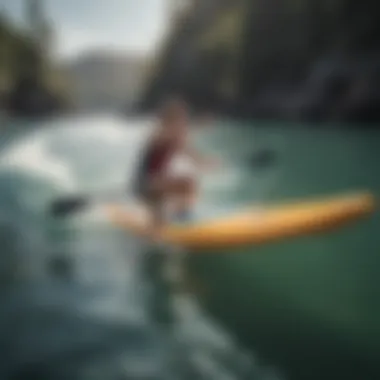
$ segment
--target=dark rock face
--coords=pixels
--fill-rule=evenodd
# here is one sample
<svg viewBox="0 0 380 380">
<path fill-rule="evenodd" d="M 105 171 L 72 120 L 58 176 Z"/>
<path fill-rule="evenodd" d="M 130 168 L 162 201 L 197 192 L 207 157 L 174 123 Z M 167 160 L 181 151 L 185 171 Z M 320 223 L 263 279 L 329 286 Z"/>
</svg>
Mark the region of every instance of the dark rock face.
<svg viewBox="0 0 380 380">
<path fill-rule="evenodd" d="M 49 60 L 44 49 L 25 31 L 21 28 L 13 24 L 4 13 L 0 13 L 0 85 L 1 89 L 0 98 L 0 112 L 15 117 L 41 117 L 48 116 L 63 109 L 64 103 L 67 104 L 64 94 L 57 94 L 52 90 L 50 85 L 45 84 L 45 79 L 55 72 L 59 78 L 59 71 Z"/>
<path fill-rule="evenodd" d="M 8 94 L 5 107 L 10 116 L 19 117 L 25 117 L 29 118 L 50 116 L 63 110 L 63 105 L 58 96 L 53 93 L 40 83 L 32 78 L 25 77 L 20 79 L 15 85 L 10 94 Z"/>
<path fill-rule="evenodd" d="M 209 1 L 199 2 L 192 12 L 188 14 L 186 18 L 175 26 L 173 33 L 169 38 L 163 52 L 159 66 L 147 88 L 142 100 L 138 106 L 139 111 L 147 111 L 153 109 L 158 106 L 162 98 L 173 94 L 180 95 L 194 105 L 199 105 L 206 101 L 209 101 L 212 84 L 212 78 L 210 77 L 208 68 L 206 64 L 207 58 L 199 53 L 198 38 L 207 28 L 210 20 L 217 11 L 219 6 L 218 1 L 213 0 Z"/>
<path fill-rule="evenodd" d="M 278 118 L 293 120 L 357 122 L 372 122 L 380 120 L 380 14 L 376 0 L 364 0 L 360 2 L 349 0 L 306 0 L 299 2 L 293 0 L 215 1 L 197 2 L 185 19 L 178 23 L 168 41 L 154 75 L 148 86 L 139 106 L 140 111 L 152 110 L 164 96 L 174 93 L 184 96 L 195 108 L 206 108 L 237 117 Z M 226 20 L 237 10 L 239 28 L 229 32 Z M 205 49 L 201 41 L 210 34 L 223 35 L 220 42 L 213 42 Z M 220 83 L 227 81 L 236 89 L 228 95 L 220 89 Z"/>
</svg>

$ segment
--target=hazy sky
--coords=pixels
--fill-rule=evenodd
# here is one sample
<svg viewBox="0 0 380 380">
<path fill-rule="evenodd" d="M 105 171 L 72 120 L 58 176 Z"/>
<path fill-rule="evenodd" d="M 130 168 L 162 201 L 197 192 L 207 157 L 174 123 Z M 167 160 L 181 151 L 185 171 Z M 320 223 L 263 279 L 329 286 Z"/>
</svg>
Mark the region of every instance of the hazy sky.
<svg viewBox="0 0 380 380">
<path fill-rule="evenodd" d="M 126 49 L 147 52 L 152 51 L 164 34 L 168 24 L 169 12 L 168 5 L 170 0 L 41 0 L 45 5 L 46 13 L 52 21 L 56 31 L 57 49 L 56 55 L 60 57 L 70 57 L 85 49 L 110 47 L 114 49 Z M 17 20 L 24 21 L 25 5 L 26 0 L 0 0 L 0 7 Z"/>
</svg>

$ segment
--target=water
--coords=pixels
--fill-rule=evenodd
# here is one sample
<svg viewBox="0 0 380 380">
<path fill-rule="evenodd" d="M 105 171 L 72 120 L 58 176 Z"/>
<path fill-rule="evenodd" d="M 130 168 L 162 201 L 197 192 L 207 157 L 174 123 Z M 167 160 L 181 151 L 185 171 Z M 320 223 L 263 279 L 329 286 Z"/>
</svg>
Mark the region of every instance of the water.
<svg viewBox="0 0 380 380">
<path fill-rule="evenodd" d="M 254 351 L 241 346 L 233 333 L 226 330 L 199 305 L 197 297 L 191 294 L 173 293 L 162 280 L 162 257 L 147 247 L 145 243 L 112 228 L 99 213 L 90 210 L 73 219 L 59 221 L 49 218 L 45 212 L 47 204 L 57 196 L 79 192 L 93 192 L 106 193 L 118 188 L 120 193 L 128 192 L 133 172 L 140 150 L 150 126 L 148 121 L 130 121 L 126 123 L 114 117 L 100 115 L 57 120 L 43 124 L 9 125 L 5 132 L 0 161 L 0 236 L 2 251 L 0 329 L 2 362 L 0 366 L 0 377 L 6 379 L 184 379 L 280 379 L 280 372 L 268 365 L 256 365 Z M 217 175 L 204 182 L 204 196 L 201 203 L 213 209 L 224 202 L 224 197 L 232 188 L 221 176 Z M 215 187 L 223 189 L 219 198 L 213 195 Z M 230 179 L 238 176 L 231 167 Z"/>
<path fill-rule="evenodd" d="M 301 239 L 276 245 L 249 249 L 199 263 L 198 273 L 208 282 L 209 293 L 205 302 L 222 321 L 240 337 L 242 342 L 249 347 L 254 347 L 263 355 L 284 369 L 289 378 L 300 379 L 338 379 L 378 378 L 380 304 L 378 298 L 380 263 L 378 252 L 379 242 L 379 217 L 377 213 L 373 218 L 332 234 Z M 218 132 L 221 142 L 225 139 L 232 148 L 228 154 L 238 162 L 240 155 L 246 156 L 252 143 L 273 147 L 278 156 L 278 163 L 264 173 L 252 171 L 243 162 L 240 167 L 246 174 L 234 197 L 248 201 L 252 198 L 271 203 L 279 200 L 367 189 L 378 195 L 380 186 L 378 167 L 380 160 L 380 131 L 366 131 L 329 128 L 322 130 L 292 126 L 268 125 L 253 129 L 233 129 L 227 124 L 224 129 Z"/>
<path fill-rule="evenodd" d="M 58 195 L 80 191 L 106 192 L 121 187 L 127 191 L 140 148 L 149 130 L 149 120 L 131 120 L 125 122 L 109 116 L 87 116 L 58 120 L 42 125 L 14 125 L 5 131 L 0 162 L 0 239 L 2 247 L 2 306 L 0 311 L 1 349 L 4 359 L 0 368 L 2 378 L 81 379 L 113 378 L 140 379 L 365 379 L 378 378 L 380 304 L 377 295 L 380 261 L 377 257 L 379 216 L 329 235 L 305 238 L 263 247 L 192 258 L 188 262 L 190 295 L 177 295 L 168 290 L 160 275 L 162 258 L 147 249 L 142 242 L 113 229 L 97 213 L 89 212 L 68 221 L 59 222 L 47 219 L 43 211 L 47 203 Z M 377 194 L 380 183 L 378 172 L 380 136 L 376 131 L 358 131 L 331 128 L 323 130 L 277 125 L 242 126 L 232 122 L 222 122 L 216 130 L 200 138 L 200 146 L 222 156 L 226 168 L 203 179 L 199 210 L 205 215 L 251 203 L 261 203 L 368 188 Z M 249 159 L 253 152 L 264 148 L 273 151 L 275 160 L 265 168 L 252 167 Z"/>
</svg>

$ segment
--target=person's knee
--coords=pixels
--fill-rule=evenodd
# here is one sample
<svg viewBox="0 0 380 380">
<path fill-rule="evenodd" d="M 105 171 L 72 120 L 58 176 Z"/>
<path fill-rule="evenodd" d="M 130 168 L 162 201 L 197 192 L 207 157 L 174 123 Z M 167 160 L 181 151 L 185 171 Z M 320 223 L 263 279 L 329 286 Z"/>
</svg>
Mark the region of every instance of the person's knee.
<svg viewBox="0 0 380 380">
<path fill-rule="evenodd" d="M 181 177 L 183 178 L 178 178 L 176 182 L 176 187 L 175 185 L 177 192 L 179 192 L 185 194 L 193 193 L 196 191 L 197 185 L 195 180 L 191 178 L 187 177 Z"/>
</svg>

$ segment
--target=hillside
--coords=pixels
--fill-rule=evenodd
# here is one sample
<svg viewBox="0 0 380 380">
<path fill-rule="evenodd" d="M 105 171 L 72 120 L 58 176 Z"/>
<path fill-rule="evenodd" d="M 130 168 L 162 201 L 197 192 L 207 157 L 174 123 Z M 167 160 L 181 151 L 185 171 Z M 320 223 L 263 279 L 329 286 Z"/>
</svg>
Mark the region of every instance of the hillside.
<svg viewBox="0 0 380 380">
<path fill-rule="evenodd" d="M 380 117 L 380 92 L 379 88 L 380 56 L 380 17 L 376 0 L 353 1 L 348 0 L 212 0 L 205 2 L 193 0 L 193 6 L 180 24 L 175 27 L 164 48 L 139 105 L 139 111 L 146 111 L 155 107 L 162 96 L 175 92 L 184 95 L 193 106 L 213 109 L 236 117 L 271 118 L 322 121 L 378 121 Z"/>
<path fill-rule="evenodd" d="M 140 93 L 146 73 L 148 62 L 146 58 L 132 54 L 108 51 L 92 51 L 83 54 L 74 60 L 66 63 L 63 68 L 70 83 L 73 100 L 77 107 L 81 109 L 112 109 L 125 107 L 129 107 L 133 104 Z"/>
<path fill-rule="evenodd" d="M 5 14 L 0 14 L 0 108 L 2 112 L 14 117 L 40 117 L 50 115 L 53 113 L 62 111 L 68 104 L 68 93 L 65 85 L 65 81 L 60 72 L 48 61 L 44 55 L 38 48 L 34 41 L 29 37 L 27 31 L 21 29 L 9 21 Z"/>
</svg>

